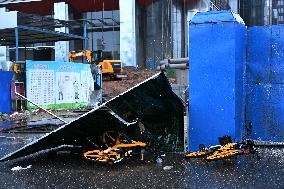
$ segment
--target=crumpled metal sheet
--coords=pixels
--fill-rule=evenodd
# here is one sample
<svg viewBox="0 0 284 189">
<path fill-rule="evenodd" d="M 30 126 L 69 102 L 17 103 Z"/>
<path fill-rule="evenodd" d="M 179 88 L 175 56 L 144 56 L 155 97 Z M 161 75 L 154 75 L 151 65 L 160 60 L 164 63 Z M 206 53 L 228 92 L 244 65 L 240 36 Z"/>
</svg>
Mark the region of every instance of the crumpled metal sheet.
<svg viewBox="0 0 284 189">
<path fill-rule="evenodd" d="M 84 150 L 88 150 L 101 145 L 101 141 L 100 136 L 106 131 L 123 131 L 135 138 L 138 126 L 135 119 L 139 118 L 144 125 L 146 130 L 150 137 L 148 144 L 165 151 L 173 151 L 182 150 L 183 146 L 183 105 L 180 99 L 173 92 L 164 73 L 159 73 L 141 83 L 118 96 L 103 104 L 99 107 L 83 115 L 77 119 L 65 125 L 35 141 L 12 153 L 0 159 L 0 161 L 12 160 L 30 155 L 38 152 L 56 148 L 62 146 L 79 146 Z"/>
</svg>

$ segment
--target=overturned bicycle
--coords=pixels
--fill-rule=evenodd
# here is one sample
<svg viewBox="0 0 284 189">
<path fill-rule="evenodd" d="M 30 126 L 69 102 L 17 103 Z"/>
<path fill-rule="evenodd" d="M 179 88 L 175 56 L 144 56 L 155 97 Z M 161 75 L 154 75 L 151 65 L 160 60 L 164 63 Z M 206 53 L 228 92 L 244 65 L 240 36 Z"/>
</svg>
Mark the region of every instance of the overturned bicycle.
<svg viewBox="0 0 284 189">
<path fill-rule="evenodd" d="M 241 142 L 235 142 L 237 143 L 232 142 L 232 140 L 230 136 L 224 136 L 219 138 L 220 145 L 213 146 L 207 147 L 206 148 L 204 144 L 199 144 L 199 150 L 195 152 L 190 152 L 185 155 L 186 158 L 203 158 L 207 161 L 213 161 L 229 159 L 239 155 L 257 154 L 257 150 L 256 150 L 254 142 L 250 140 L 248 140 Z"/>
</svg>

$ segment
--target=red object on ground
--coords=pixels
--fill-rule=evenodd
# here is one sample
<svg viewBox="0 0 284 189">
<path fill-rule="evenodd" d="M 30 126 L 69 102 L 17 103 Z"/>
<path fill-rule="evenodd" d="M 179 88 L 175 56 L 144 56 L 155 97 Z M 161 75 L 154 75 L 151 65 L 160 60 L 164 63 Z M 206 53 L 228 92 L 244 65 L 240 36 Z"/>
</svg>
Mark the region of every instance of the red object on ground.
<svg viewBox="0 0 284 189">
<path fill-rule="evenodd" d="M 245 154 L 243 155 L 248 155 L 249 153 L 249 149 L 244 149 L 243 153 Z"/>
</svg>

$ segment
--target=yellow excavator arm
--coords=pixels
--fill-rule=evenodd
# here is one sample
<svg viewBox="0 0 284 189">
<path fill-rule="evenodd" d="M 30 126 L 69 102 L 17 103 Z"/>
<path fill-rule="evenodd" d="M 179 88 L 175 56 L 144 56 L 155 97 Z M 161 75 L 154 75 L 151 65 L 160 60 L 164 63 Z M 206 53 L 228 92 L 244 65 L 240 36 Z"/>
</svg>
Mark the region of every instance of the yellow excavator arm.
<svg viewBox="0 0 284 189">
<path fill-rule="evenodd" d="M 82 50 L 84 51 L 78 51 L 80 52 L 73 51 L 69 52 L 69 61 L 71 62 L 75 62 L 79 57 L 81 62 L 82 61 L 84 63 L 92 64 L 93 62 L 92 58 L 92 54 L 91 51 L 87 50 Z M 86 57 L 85 59 L 83 58 Z"/>
</svg>

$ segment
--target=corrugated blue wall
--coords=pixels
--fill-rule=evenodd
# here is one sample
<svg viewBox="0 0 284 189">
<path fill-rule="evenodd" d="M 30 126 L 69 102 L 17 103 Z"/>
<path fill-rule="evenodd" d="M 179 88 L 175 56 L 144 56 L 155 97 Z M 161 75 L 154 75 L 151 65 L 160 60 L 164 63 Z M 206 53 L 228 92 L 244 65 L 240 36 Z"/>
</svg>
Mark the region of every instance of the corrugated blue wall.
<svg viewBox="0 0 284 189">
<path fill-rule="evenodd" d="M 247 32 L 248 36 L 247 51 L 247 89 L 246 112 L 246 124 L 252 123 L 252 131 L 251 138 L 257 140 L 269 140 L 277 142 L 279 141 L 284 142 L 284 25 L 276 25 L 274 26 L 263 26 L 249 27 Z"/>
<path fill-rule="evenodd" d="M 205 144 L 206 146 L 219 144 L 218 137 L 225 135 L 229 135 L 236 139 L 240 139 L 240 131 L 244 121 L 244 74 L 245 52 L 245 28 L 244 24 L 237 22 L 232 12 L 228 11 L 220 11 L 216 12 L 198 13 L 191 22 L 189 28 L 189 58 L 190 62 L 189 75 L 190 80 L 189 87 L 189 136 L 190 150 L 196 150 L 199 144 Z"/>
<path fill-rule="evenodd" d="M 12 112 L 12 108 L 11 91 L 11 81 L 13 77 L 13 72 L 5 71 L 0 71 L 0 112 L 3 113 L 10 113 Z"/>
</svg>

